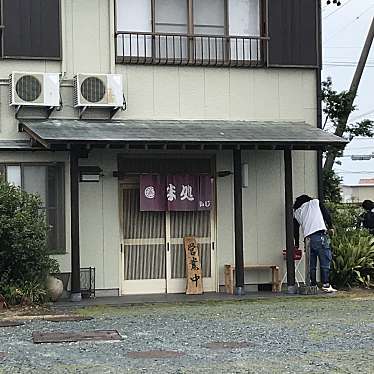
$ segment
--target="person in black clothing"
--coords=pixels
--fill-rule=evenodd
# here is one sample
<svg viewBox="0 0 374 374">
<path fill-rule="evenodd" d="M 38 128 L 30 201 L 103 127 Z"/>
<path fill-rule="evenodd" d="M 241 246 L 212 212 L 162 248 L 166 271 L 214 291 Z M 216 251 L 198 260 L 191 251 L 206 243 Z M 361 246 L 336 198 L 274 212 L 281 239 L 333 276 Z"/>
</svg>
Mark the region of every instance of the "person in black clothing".
<svg viewBox="0 0 374 374">
<path fill-rule="evenodd" d="M 366 229 L 368 229 L 371 234 L 374 234 L 374 202 L 370 200 L 364 200 L 362 204 L 362 208 L 366 211 L 359 217 L 360 222 L 360 226 Z"/>
</svg>

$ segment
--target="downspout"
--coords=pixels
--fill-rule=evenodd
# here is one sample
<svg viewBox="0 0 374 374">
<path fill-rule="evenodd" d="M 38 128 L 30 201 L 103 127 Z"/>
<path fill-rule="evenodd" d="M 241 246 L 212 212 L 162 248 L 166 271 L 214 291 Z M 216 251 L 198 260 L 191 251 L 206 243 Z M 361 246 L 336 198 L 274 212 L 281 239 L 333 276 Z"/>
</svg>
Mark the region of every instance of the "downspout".
<svg viewBox="0 0 374 374">
<path fill-rule="evenodd" d="M 322 19 L 321 0 L 318 0 L 318 4 L 317 33 L 317 47 L 318 59 L 317 63 L 316 76 L 316 94 L 317 104 L 316 106 L 317 114 L 316 118 L 317 122 L 317 127 L 322 130 L 322 101 L 321 82 L 322 60 Z M 317 152 L 317 167 L 318 189 L 318 197 L 320 201 L 324 201 L 323 184 L 323 169 L 322 167 L 323 153 L 320 149 Z"/>
<path fill-rule="evenodd" d="M 108 6 L 109 8 L 109 30 L 110 28 L 109 37 L 109 73 L 112 73 L 111 74 L 115 73 L 115 58 L 116 50 L 115 45 L 116 41 L 115 36 L 115 0 L 109 0 Z"/>
</svg>

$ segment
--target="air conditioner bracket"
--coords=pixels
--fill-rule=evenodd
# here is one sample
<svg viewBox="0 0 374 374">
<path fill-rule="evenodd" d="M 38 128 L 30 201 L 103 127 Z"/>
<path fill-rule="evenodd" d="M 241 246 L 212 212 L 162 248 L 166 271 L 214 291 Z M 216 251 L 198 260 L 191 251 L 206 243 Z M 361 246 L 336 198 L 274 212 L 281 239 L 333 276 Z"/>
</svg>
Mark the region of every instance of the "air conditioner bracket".
<svg viewBox="0 0 374 374">
<path fill-rule="evenodd" d="M 79 108 L 79 119 L 82 119 L 83 115 L 87 109 L 88 107 L 86 106 L 81 107 L 83 108 Z"/>
<path fill-rule="evenodd" d="M 46 107 L 45 106 L 46 112 L 46 116 L 42 118 L 44 119 L 48 119 L 53 112 L 60 107 L 50 106 L 52 107 Z M 37 108 L 33 106 L 21 105 L 17 105 L 15 108 L 15 118 L 18 119 L 22 108 L 24 107 L 33 108 Z M 38 107 L 37 107 L 39 110 L 45 107 Z"/>
<path fill-rule="evenodd" d="M 120 107 L 117 107 L 113 108 L 110 112 L 110 119 L 112 119 L 115 114 L 121 109 L 123 108 Z"/>
</svg>

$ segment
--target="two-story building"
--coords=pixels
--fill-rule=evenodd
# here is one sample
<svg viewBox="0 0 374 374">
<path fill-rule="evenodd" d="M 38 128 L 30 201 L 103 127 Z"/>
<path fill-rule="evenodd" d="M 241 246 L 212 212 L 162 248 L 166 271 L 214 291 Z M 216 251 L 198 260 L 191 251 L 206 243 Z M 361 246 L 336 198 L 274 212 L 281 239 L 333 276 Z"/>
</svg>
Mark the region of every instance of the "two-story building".
<svg viewBox="0 0 374 374">
<path fill-rule="evenodd" d="M 97 294 L 108 295 L 184 292 L 186 283 L 183 237 L 194 236 L 200 245 L 204 291 L 218 292 L 224 283 L 224 264 L 236 264 L 238 292 L 243 287 L 259 289 L 257 285 L 270 282 L 270 275 L 261 271 L 244 274 L 242 264 L 277 264 L 286 269 L 281 249 L 288 248 L 288 284 L 291 289 L 295 283 L 292 254 L 292 197 L 304 192 L 317 197 L 321 151 L 331 145 L 344 145 L 344 140 L 320 131 L 320 72 L 321 64 L 320 27 L 321 3 L 317 0 L 2 0 L 1 5 L 2 29 L 0 71 L 0 172 L 7 180 L 41 196 L 50 228 L 48 246 L 63 272 L 71 272 L 72 299 L 80 298 L 79 267 L 95 267 Z"/>
</svg>

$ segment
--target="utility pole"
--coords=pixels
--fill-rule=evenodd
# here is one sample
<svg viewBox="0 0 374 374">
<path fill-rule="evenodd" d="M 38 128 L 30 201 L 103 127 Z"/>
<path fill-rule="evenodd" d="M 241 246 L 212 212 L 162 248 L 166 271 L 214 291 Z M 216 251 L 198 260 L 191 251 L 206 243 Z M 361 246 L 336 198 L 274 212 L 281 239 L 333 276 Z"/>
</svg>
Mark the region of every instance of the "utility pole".
<svg viewBox="0 0 374 374">
<path fill-rule="evenodd" d="M 371 24 L 364 46 L 354 75 L 350 87 L 349 91 L 351 95 L 349 107 L 352 108 L 354 100 L 356 96 L 359 85 L 366 63 L 371 47 L 373 41 L 374 35 L 374 16 L 371 23 Z M 338 136 L 342 136 L 344 134 L 349 116 L 352 111 L 352 109 L 346 112 L 347 113 L 339 122 L 334 134 Z M 336 156 L 336 151 L 332 150 L 327 153 L 325 162 L 324 167 L 325 170 L 331 170 L 333 166 Z"/>
</svg>

